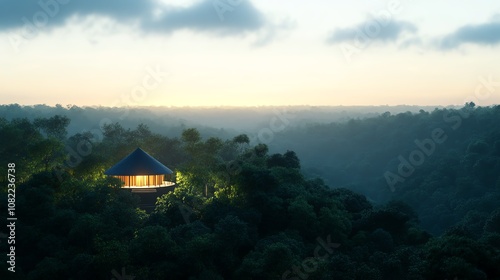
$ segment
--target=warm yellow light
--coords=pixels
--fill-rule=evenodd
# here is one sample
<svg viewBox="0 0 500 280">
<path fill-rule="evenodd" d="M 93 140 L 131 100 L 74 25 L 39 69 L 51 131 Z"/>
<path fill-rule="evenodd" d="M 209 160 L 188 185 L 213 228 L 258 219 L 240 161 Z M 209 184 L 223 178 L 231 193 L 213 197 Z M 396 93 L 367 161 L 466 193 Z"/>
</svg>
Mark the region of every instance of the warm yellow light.
<svg viewBox="0 0 500 280">
<path fill-rule="evenodd" d="M 115 176 L 124 182 L 124 187 L 144 187 L 165 186 L 169 186 L 174 185 L 174 183 L 165 181 L 165 175 L 139 175 L 135 176 Z"/>
<path fill-rule="evenodd" d="M 135 185 L 138 186 L 145 186 L 147 185 L 145 176 L 135 176 Z"/>
</svg>

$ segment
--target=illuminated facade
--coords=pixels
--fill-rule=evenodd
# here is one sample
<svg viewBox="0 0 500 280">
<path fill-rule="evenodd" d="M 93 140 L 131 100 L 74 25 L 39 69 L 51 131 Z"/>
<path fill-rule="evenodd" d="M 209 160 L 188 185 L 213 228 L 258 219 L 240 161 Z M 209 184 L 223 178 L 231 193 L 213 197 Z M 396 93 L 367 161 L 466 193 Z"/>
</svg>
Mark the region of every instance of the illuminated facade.
<svg viewBox="0 0 500 280">
<path fill-rule="evenodd" d="M 124 183 L 123 187 L 130 188 L 138 188 L 159 187 L 172 186 L 176 184 L 171 181 L 171 174 L 174 172 L 138 147 L 137 149 L 115 165 L 106 171 L 104 174 L 118 178 Z"/>
</svg>

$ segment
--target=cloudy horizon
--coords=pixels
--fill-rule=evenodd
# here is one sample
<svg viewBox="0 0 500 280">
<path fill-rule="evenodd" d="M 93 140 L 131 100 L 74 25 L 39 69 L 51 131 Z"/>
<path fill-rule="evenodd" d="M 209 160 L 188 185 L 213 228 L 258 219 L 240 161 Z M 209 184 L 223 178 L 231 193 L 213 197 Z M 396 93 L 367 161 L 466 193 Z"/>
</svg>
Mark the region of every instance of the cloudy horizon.
<svg viewBox="0 0 500 280">
<path fill-rule="evenodd" d="M 136 1 L 31 0 L 27 1 L 0 0 L 0 40 L 1 62 L 0 95 L 2 104 L 73 104 L 81 106 L 201 106 L 318 105 L 459 105 L 470 100 L 482 105 L 500 104 L 500 75 L 496 67 L 500 61 L 498 54 L 500 42 L 500 5 L 485 1 L 470 2 L 393 0 L 385 1 L 363 1 L 347 4 L 343 1 L 312 1 L 305 3 L 297 0 L 268 2 L 262 0 Z"/>
</svg>

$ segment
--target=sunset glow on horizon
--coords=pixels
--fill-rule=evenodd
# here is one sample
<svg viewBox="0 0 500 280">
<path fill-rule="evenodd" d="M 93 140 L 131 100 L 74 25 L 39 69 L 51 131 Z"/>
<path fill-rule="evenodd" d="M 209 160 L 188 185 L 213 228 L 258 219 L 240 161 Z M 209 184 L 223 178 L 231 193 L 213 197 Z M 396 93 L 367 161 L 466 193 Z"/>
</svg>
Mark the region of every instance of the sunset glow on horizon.
<svg viewBox="0 0 500 280">
<path fill-rule="evenodd" d="M 227 106 L 338 105 L 460 105 L 472 100 L 479 105 L 500 104 L 499 44 L 500 40 L 500 4 L 485 0 L 460 4 L 455 1 L 411 1 L 407 0 L 365 1 L 348 5 L 345 1 L 266 1 L 262 0 L 228 1 L 100 1 L 61 0 L 25 1 L 0 0 L 2 7 L 0 14 L 0 103 L 94 106 Z"/>
</svg>

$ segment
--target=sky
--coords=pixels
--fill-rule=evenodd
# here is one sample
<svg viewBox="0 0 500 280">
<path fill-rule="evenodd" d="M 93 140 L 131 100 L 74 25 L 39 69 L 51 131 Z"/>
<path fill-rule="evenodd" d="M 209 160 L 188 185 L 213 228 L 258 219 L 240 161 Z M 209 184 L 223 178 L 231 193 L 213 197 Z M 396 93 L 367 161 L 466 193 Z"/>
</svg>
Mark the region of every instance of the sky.
<svg viewBox="0 0 500 280">
<path fill-rule="evenodd" d="M 334 0 L 140 0 L 0 0 L 0 104 L 104 106 L 198 106 L 367 105 L 460 105 L 471 100 L 479 105 L 500 104 L 500 2 L 488 0 L 465 1 L 383 0 L 338 1 Z"/>
</svg>

